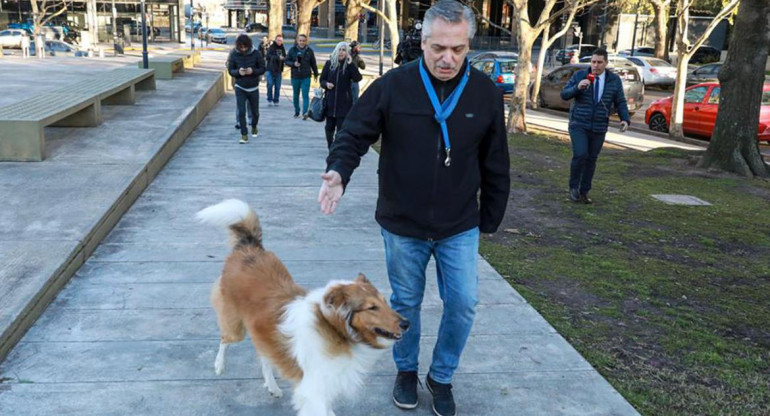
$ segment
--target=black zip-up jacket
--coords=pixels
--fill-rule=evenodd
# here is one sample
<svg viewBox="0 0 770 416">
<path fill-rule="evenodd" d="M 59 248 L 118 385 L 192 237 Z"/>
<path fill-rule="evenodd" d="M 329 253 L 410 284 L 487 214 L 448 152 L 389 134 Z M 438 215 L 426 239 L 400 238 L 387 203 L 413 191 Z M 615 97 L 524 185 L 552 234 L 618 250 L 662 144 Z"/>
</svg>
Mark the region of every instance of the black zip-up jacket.
<svg viewBox="0 0 770 416">
<path fill-rule="evenodd" d="M 352 106 L 352 83 L 361 81 L 362 77 L 354 63 L 348 63 L 346 59 L 343 63 L 337 65 L 335 69 L 331 71 L 331 61 L 326 61 L 320 77 L 320 85 L 326 91 L 326 95 L 325 99 L 327 100 L 326 115 L 333 117 L 345 117 Z M 327 85 L 328 81 L 335 85 L 330 91 Z"/>
<path fill-rule="evenodd" d="M 295 44 L 289 51 L 285 60 L 285 64 L 291 68 L 291 79 L 303 79 L 311 77 L 311 72 L 315 77 L 319 77 L 316 60 L 313 50 L 308 46 L 302 49 L 298 48 Z M 295 67 L 294 64 L 299 59 L 300 63 L 300 67 Z"/>
<path fill-rule="evenodd" d="M 447 121 L 451 147 L 451 165 L 444 166 L 446 155 L 440 125 L 435 121 L 433 109 L 419 74 L 419 60 L 386 73 L 368 88 L 349 113 L 341 130 L 336 136 L 327 159 L 327 169 L 339 172 L 346 187 L 352 174 L 371 145 L 381 137 L 381 151 L 378 170 L 379 184 L 376 219 L 383 228 L 397 235 L 426 239 L 443 239 L 478 226 L 483 233 L 494 233 L 503 219 L 510 191 L 509 160 L 502 94 L 482 72 L 474 69 L 455 109 Z M 464 72 L 446 83 L 431 78 L 440 101 L 449 96 Z"/>
<path fill-rule="evenodd" d="M 283 45 L 278 46 L 274 41 L 268 49 L 266 56 L 266 70 L 275 73 L 281 73 L 283 69 L 283 62 L 286 57 L 286 53 L 285 49 Z"/>
<path fill-rule="evenodd" d="M 230 74 L 235 80 L 235 84 L 245 88 L 253 88 L 259 85 L 260 75 L 264 74 L 265 70 L 265 63 L 261 53 L 253 47 L 248 53 L 244 54 L 235 49 L 231 52 L 228 58 L 228 70 Z M 239 68 L 250 68 L 254 71 L 249 75 L 239 75 Z"/>
</svg>

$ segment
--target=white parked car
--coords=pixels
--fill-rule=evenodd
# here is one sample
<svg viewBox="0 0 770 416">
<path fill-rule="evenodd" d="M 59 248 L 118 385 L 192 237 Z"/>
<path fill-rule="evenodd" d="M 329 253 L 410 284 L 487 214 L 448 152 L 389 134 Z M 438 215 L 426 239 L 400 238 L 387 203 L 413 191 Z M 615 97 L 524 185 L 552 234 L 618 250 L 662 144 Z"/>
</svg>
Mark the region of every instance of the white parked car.
<svg viewBox="0 0 770 416">
<path fill-rule="evenodd" d="M 22 29 L 9 29 L 0 31 L 0 44 L 5 48 L 21 48 L 22 37 L 28 36 L 26 31 Z"/>
<path fill-rule="evenodd" d="M 677 73 L 676 67 L 669 63 L 661 59 L 653 57 L 631 56 L 625 57 L 637 66 L 642 74 L 646 86 L 657 86 L 665 88 L 670 88 L 674 86 Z"/>
</svg>

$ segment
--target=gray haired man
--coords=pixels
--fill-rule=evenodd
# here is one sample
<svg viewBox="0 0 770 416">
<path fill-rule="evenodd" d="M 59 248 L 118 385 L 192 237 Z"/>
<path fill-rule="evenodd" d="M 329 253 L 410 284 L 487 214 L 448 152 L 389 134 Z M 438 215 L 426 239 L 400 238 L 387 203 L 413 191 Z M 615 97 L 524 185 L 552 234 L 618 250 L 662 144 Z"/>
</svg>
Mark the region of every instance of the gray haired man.
<svg viewBox="0 0 770 416">
<path fill-rule="evenodd" d="M 426 12 L 422 34 L 423 57 L 391 71 L 371 84 L 349 113 L 330 150 L 319 196 L 322 212 L 329 214 L 335 210 L 355 168 L 372 143 L 381 138 L 381 152 L 379 164 L 379 192 L 375 217 L 382 228 L 392 307 L 410 321 L 410 328 L 393 347 L 393 357 L 398 371 L 393 392 L 393 402 L 401 409 L 417 408 L 421 308 L 426 282 L 426 268 L 431 256 L 435 259 L 439 292 L 443 303 L 441 322 L 425 384 L 433 397 L 433 412 L 440 416 L 456 415 L 451 383 L 474 321 L 478 294 L 478 249 L 480 233 L 494 233 L 503 219 L 510 189 L 509 163 L 502 94 L 484 74 L 470 67 L 467 58 L 470 42 L 475 32 L 475 18 L 469 8 L 454 0 L 441 0 Z"/>
</svg>

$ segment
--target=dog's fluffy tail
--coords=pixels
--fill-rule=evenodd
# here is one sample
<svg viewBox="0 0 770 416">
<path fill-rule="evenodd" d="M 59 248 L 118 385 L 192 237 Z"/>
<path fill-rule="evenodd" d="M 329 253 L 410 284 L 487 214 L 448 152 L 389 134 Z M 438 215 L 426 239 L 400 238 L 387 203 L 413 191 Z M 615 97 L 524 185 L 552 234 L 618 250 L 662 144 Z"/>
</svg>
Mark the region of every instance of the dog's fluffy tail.
<svg viewBox="0 0 770 416">
<path fill-rule="evenodd" d="M 255 212 L 245 202 L 235 199 L 228 199 L 220 203 L 206 208 L 200 211 L 196 214 L 196 218 L 203 223 L 221 226 L 225 226 L 229 228 L 231 238 L 229 243 L 235 248 L 249 246 L 262 248 L 262 229 L 258 218 Z"/>
</svg>

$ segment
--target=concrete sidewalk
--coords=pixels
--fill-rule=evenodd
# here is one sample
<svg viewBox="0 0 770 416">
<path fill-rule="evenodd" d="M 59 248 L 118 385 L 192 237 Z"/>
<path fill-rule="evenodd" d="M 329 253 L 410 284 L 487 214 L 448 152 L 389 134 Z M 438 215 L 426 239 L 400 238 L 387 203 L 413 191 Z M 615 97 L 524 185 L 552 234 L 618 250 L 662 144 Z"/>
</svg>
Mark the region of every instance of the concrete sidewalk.
<svg viewBox="0 0 770 416">
<path fill-rule="evenodd" d="M 0 407 L 2 415 L 293 415 L 289 397 L 273 400 L 264 389 L 252 345 L 244 342 L 230 349 L 228 371 L 220 378 L 212 370 L 219 338 L 213 310 L 208 306 L 208 292 L 228 252 L 225 230 L 202 226 L 194 221 L 195 211 L 226 198 L 239 198 L 251 204 L 261 216 L 265 246 L 279 255 L 300 285 L 318 287 L 331 279 L 351 279 L 362 271 L 388 296 L 389 291 L 379 228 L 373 218 L 377 189 L 377 154 L 370 152 L 357 170 L 336 214 L 321 216 L 316 200 L 326 149 L 322 124 L 294 119 L 286 81 L 280 107 L 261 106 L 260 136 L 247 145 L 238 145 L 239 133 L 233 128 L 234 96 L 226 94 L 108 235 L 0 366 Z M 480 302 L 476 322 L 454 382 L 459 415 L 635 415 L 639 414 L 494 270 L 480 257 Z M 78 193 L 88 191 L 105 200 L 117 198 L 114 186 L 96 184 L 120 167 L 116 156 L 134 153 L 138 143 L 130 138 L 142 132 L 141 127 L 111 128 L 110 156 L 106 161 L 97 153 L 71 149 L 69 163 L 53 161 L 39 164 L 0 164 L 4 187 L 11 189 L 9 172 L 19 168 L 27 172 L 58 167 L 60 178 L 68 178 L 86 166 L 92 171 L 68 187 L 53 184 L 44 188 L 47 200 L 23 199 L 4 212 L 6 226 L 32 215 L 23 213 L 37 206 L 59 207 L 77 220 L 85 214 L 71 207 L 89 207 L 91 201 Z M 406 415 L 393 406 L 390 396 L 395 370 L 388 353 L 382 356 L 357 400 L 336 405 L 337 415 Z M 427 370 L 441 310 L 435 279 L 435 266 L 431 262 L 424 308 L 420 376 Z M 25 229 L 7 228 L 3 238 L 15 253 L 29 251 L 25 262 L 32 264 L 64 254 L 50 251 L 31 233 L 16 241 L 13 236 L 31 232 L 29 223 Z M 32 223 L 57 240 L 68 228 L 54 222 Z M 430 393 L 421 388 L 419 408 L 409 414 L 430 415 Z M 193 98 L 169 96 L 165 102 L 194 106 Z M 174 119 L 158 110 L 157 119 Z M 279 385 L 289 393 L 289 385 L 279 378 Z M 8 258 L 0 264 L 5 274 Z M 137 103 L 152 101 L 142 96 Z"/>
</svg>

